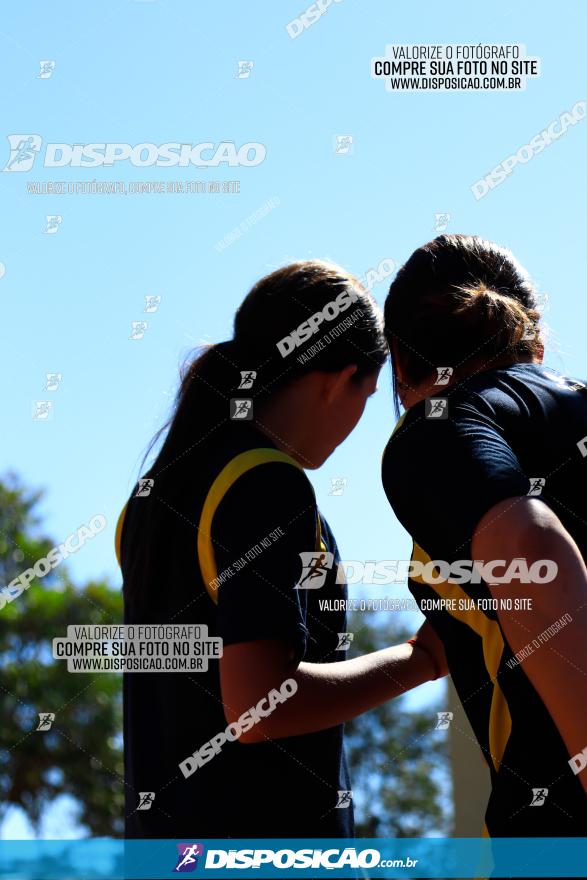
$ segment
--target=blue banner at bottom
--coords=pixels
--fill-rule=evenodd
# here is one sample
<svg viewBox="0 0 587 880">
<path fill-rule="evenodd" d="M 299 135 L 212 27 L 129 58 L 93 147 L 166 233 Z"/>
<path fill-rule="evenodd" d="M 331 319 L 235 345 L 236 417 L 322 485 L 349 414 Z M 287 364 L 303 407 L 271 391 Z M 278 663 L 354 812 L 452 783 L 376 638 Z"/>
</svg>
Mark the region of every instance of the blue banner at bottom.
<svg viewBox="0 0 587 880">
<path fill-rule="evenodd" d="M 518 878 L 570 878 L 587 876 L 587 838 L 532 838 L 484 839 L 410 838 L 398 839 L 294 839 L 134 840 L 94 839 L 67 841 L 0 841 L 0 878 L 6 880 L 154 880 L 190 873 L 193 878 L 319 878 Z"/>
</svg>

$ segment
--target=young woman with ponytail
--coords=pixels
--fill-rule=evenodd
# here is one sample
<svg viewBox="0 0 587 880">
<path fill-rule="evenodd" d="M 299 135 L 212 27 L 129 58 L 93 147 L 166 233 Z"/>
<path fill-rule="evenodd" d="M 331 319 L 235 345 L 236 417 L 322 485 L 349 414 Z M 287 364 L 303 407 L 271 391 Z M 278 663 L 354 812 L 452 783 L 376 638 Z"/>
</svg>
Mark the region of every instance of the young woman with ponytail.
<svg viewBox="0 0 587 880">
<path fill-rule="evenodd" d="M 385 332 L 391 352 L 396 398 L 405 409 L 384 453 L 383 484 L 394 512 L 414 539 L 414 559 L 423 565 L 442 560 L 445 567 L 463 560 L 486 565 L 482 575 L 466 579 L 430 564 L 409 586 L 444 645 L 450 673 L 490 769 L 493 786 L 486 813 L 486 833 L 493 837 L 585 836 L 587 823 L 587 679 L 587 391 L 584 383 L 561 376 L 542 366 L 543 342 L 535 292 L 527 274 L 507 249 L 476 237 L 446 234 L 415 251 L 393 280 L 385 306 Z"/>
<path fill-rule="evenodd" d="M 212 346 L 190 364 L 181 381 L 175 411 L 156 459 L 132 493 L 116 532 L 124 584 L 125 624 L 195 624 L 223 642 L 222 659 L 208 659 L 208 671 L 127 673 L 124 678 L 124 712 L 127 836 L 162 838 L 346 837 L 354 833 L 350 794 L 339 808 L 340 793 L 351 790 L 343 749 L 343 722 L 445 671 L 440 641 L 426 625 L 411 642 L 347 661 L 338 634 L 346 632 L 345 610 L 322 610 L 319 599 L 346 599 L 344 579 L 337 575 L 339 558 L 333 535 L 318 510 L 312 487 L 303 470 L 318 468 L 356 426 L 388 352 L 377 307 L 358 281 L 335 265 L 316 261 L 291 264 L 257 282 L 236 313 L 233 339 Z M 139 792 L 154 792 L 149 809 L 139 808 Z"/>
</svg>

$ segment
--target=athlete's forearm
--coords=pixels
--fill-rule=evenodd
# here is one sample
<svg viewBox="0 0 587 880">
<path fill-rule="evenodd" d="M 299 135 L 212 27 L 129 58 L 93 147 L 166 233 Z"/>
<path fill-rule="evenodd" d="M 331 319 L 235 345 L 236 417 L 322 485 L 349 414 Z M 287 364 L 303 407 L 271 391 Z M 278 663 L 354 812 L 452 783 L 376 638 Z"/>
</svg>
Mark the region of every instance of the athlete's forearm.
<svg viewBox="0 0 587 880">
<path fill-rule="evenodd" d="M 474 558 L 526 559 L 529 567 L 537 559 L 548 559 L 557 563 L 558 573 L 551 583 L 537 584 L 514 583 L 492 587 L 492 594 L 497 599 L 524 597 L 531 600 L 532 610 L 498 610 L 499 620 L 512 652 L 522 658 L 523 669 L 543 701 L 558 728 L 571 758 L 587 747 L 587 590 L 587 571 L 576 544 L 555 515 L 546 505 L 535 499 L 517 499 L 512 506 L 511 499 L 493 509 L 482 521 L 473 548 Z M 578 777 L 587 793 L 587 770 Z"/>
<path fill-rule="evenodd" d="M 250 743 L 310 733 L 340 724 L 405 692 L 416 686 L 436 677 L 437 669 L 429 654 L 417 645 L 405 644 L 388 648 L 346 661 L 330 663 L 301 663 L 296 667 L 285 668 L 278 674 L 274 665 L 271 677 L 274 687 L 279 687 L 283 678 L 294 678 L 297 685 L 296 693 L 278 706 L 262 721 L 241 737 L 241 742 Z M 230 709 L 224 702 L 228 721 L 238 719 L 240 706 Z"/>
<path fill-rule="evenodd" d="M 301 663 L 294 676 L 298 684 L 299 699 L 296 704 L 292 699 L 290 710 L 291 716 L 275 714 L 272 736 L 290 736 L 295 727 L 298 734 L 325 728 L 347 721 L 435 677 L 435 670 L 429 656 L 422 650 L 408 643 L 388 648 L 346 661 L 327 664 Z"/>
</svg>

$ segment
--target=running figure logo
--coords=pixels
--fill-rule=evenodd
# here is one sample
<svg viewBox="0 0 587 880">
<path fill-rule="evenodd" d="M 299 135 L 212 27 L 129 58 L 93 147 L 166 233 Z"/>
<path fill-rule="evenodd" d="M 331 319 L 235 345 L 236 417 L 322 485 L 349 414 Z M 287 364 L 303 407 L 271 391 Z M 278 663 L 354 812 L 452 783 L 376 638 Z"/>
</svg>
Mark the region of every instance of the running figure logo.
<svg viewBox="0 0 587 880">
<path fill-rule="evenodd" d="M 338 496 L 342 495 L 347 485 L 348 481 L 346 477 L 336 477 L 331 479 L 331 489 L 329 493 L 330 496 Z"/>
<path fill-rule="evenodd" d="M 199 843 L 194 843 L 188 844 L 184 843 L 176 844 L 178 849 L 178 861 L 173 872 L 193 872 L 197 866 L 199 857 L 203 855 L 204 849 L 203 845 Z"/>
<path fill-rule="evenodd" d="M 448 418 L 448 399 L 444 398 L 427 398 L 425 401 L 425 418 L 429 419 L 444 420 Z"/>
<path fill-rule="evenodd" d="M 540 496 L 545 485 L 545 478 L 529 478 L 530 482 L 530 488 L 527 494 L 529 496 L 535 497 Z"/>
<path fill-rule="evenodd" d="M 51 78 L 53 72 L 57 63 L 53 60 L 44 60 L 39 62 L 40 66 L 40 71 L 36 78 L 46 79 Z"/>
<path fill-rule="evenodd" d="M 434 384 L 437 385 L 447 385 L 449 381 L 453 374 L 453 367 L 437 367 L 437 378 Z"/>
<path fill-rule="evenodd" d="M 40 421 L 45 421 L 51 417 L 53 409 L 53 401 L 33 401 L 33 420 Z"/>
<path fill-rule="evenodd" d="M 354 140 L 352 135 L 335 135 L 334 150 L 335 155 L 347 155 L 353 153 L 353 148 Z"/>
<path fill-rule="evenodd" d="M 353 794 L 352 790 L 339 790 L 338 793 L 338 800 L 335 807 L 337 809 L 348 808 L 351 806 Z"/>
<path fill-rule="evenodd" d="M 149 313 L 153 313 L 157 311 L 162 299 L 161 295 L 145 295 L 145 307 L 144 312 Z"/>
<path fill-rule="evenodd" d="M 42 142 L 42 138 L 38 135 L 8 135 L 11 152 L 9 159 L 3 171 L 27 171 L 31 170 L 37 154 L 39 152 Z"/>
<path fill-rule="evenodd" d="M 354 633 L 348 632 L 343 633 L 338 633 L 338 642 L 336 650 L 341 650 L 348 651 L 354 638 Z"/>
<path fill-rule="evenodd" d="M 62 379 L 62 373 L 46 373 L 46 382 L 43 391 L 54 391 L 58 390 L 60 384 Z"/>
<path fill-rule="evenodd" d="M 437 722 L 435 730 L 443 730 L 448 729 L 452 720 L 454 716 L 452 712 L 446 711 L 437 713 Z"/>
<path fill-rule="evenodd" d="M 253 399 L 231 399 L 230 404 L 231 408 L 230 415 L 231 420 L 251 420 L 253 416 Z"/>
<path fill-rule="evenodd" d="M 237 73 L 235 74 L 235 78 L 246 79 L 250 77 L 254 64 L 254 62 L 252 61 L 241 60 L 237 62 Z"/>
<path fill-rule="evenodd" d="M 149 810 L 154 802 L 155 796 L 155 792 L 139 792 L 139 803 L 136 810 Z"/>
<path fill-rule="evenodd" d="M 545 802 L 548 792 L 548 788 L 532 788 L 533 798 L 529 806 L 542 806 Z"/>
<path fill-rule="evenodd" d="M 135 321 L 131 323 L 131 334 L 129 339 L 134 340 L 139 340 L 143 338 L 148 327 L 148 323 L 144 321 Z"/>
<path fill-rule="evenodd" d="M 238 389 L 241 390 L 246 390 L 252 388 L 255 378 L 256 380 L 257 372 L 255 371 L 240 371 L 241 380 Z"/>
<path fill-rule="evenodd" d="M 317 589 L 323 586 L 328 572 L 332 568 L 334 559 L 333 553 L 324 551 L 312 551 L 310 552 L 300 552 L 300 558 L 302 562 L 303 570 L 295 589 Z"/>
<path fill-rule="evenodd" d="M 53 722 L 55 718 L 55 713 L 38 713 L 39 717 L 39 722 L 36 731 L 43 731 L 50 730 Z"/>
<path fill-rule="evenodd" d="M 56 234 L 58 231 L 62 222 L 62 215 L 46 215 L 46 227 L 43 234 Z"/>
<path fill-rule="evenodd" d="M 433 227 L 433 231 L 439 233 L 444 232 L 448 226 L 451 218 L 451 213 L 435 212 L 435 222 Z"/>
<path fill-rule="evenodd" d="M 154 479 L 144 478 L 138 480 L 138 487 L 134 497 L 145 497 L 149 496 L 152 489 L 154 485 Z"/>
</svg>

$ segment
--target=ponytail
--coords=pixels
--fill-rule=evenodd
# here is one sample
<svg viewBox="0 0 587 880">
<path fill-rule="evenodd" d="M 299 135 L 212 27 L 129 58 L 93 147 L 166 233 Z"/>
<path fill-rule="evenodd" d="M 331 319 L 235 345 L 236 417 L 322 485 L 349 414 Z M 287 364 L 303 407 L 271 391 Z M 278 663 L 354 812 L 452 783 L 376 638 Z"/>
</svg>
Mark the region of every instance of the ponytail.
<svg viewBox="0 0 587 880">
<path fill-rule="evenodd" d="M 141 541 L 137 543 L 125 570 L 125 594 L 139 592 L 156 562 L 152 549 L 160 539 L 163 517 L 171 508 L 191 526 L 190 516 L 181 510 L 190 491 L 185 482 L 198 473 L 215 447 L 224 442 L 238 403 L 244 400 L 251 403 L 254 424 L 256 407 L 301 375 L 314 371 L 337 372 L 350 365 L 358 367 L 351 381 L 358 381 L 381 367 L 387 356 L 382 317 L 372 297 L 353 276 L 331 263 L 316 260 L 290 264 L 268 275 L 255 284 L 237 311 L 232 340 L 204 347 L 182 369 L 172 417 L 151 442 L 143 460 L 143 464 L 163 435 L 163 443 L 145 477 L 151 482 L 148 504 L 139 504 Z M 175 467 L 178 461 L 187 467 Z"/>
<path fill-rule="evenodd" d="M 482 282 L 459 289 L 455 297 L 455 307 L 452 313 L 455 323 L 462 333 L 466 333 L 471 343 L 471 350 L 478 354 L 484 348 L 490 348 L 494 356 L 513 354 L 518 356 L 535 354 L 540 314 L 537 309 L 525 308 L 518 300 L 489 288 Z"/>
</svg>

